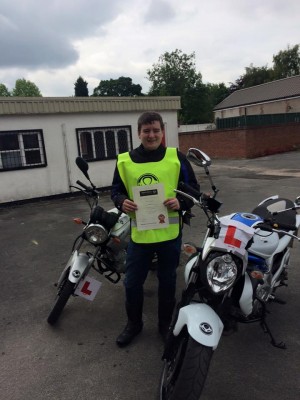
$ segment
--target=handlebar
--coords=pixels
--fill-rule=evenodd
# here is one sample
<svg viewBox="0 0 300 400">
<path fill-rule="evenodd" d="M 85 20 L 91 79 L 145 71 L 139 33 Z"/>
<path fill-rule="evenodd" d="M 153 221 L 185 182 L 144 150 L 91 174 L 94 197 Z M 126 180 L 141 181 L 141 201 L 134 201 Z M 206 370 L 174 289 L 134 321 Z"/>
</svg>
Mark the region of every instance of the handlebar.
<svg viewBox="0 0 300 400">
<path fill-rule="evenodd" d="M 201 194 L 201 192 L 195 189 L 191 186 L 183 182 L 180 182 L 179 185 L 179 189 L 184 192 L 188 192 L 194 197 L 198 200 L 200 200 Z"/>
<path fill-rule="evenodd" d="M 272 224 L 268 223 L 268 221 L 264 221 L 263 223 L 258 223 L 258 224 L 254 226 L 254 228 L 258 228 L 268 232 L 274 233 L 273 232 L 284 234 L 300 241 L 300 237 L 297 236 L 291 233 L 288 232 L 291 231 L 297 231 L 297 227 L 293 225 L 284 224 L 280 224 L 276 223 Z"/>
<path fill-rule="evenodd" d="M 222 202 L 220 202 L 213 197 L 211 197 L 205 194 L 206 193 L 201 193 L 193 188 L 187 184 L 180 182 L 179 187 L 192 192 L 196 196 L 194 197 L 191 195 L 180 190 L 174 189 L 174 191 L 178 194 L 183 196 L 193 201 L 194 205 L 195 205 L 203 209 L 207 216 L 207 210 L 214 214 L 216 219 L 216 213 L 218 213 L 220 208 L 222 204 Z"/>
<path fill-rule="evenodd" d="M 82 191 L 86 194 L 90 196 L 91 197 L 97 197 L 99 195 L 99 191 L 94 188 L 96 187 L 91 187 L 86 185 L 82 182 L 79 180 L 78 181 L 77 179 L 76 184 L 82 187 L 80 188 L 72 185 L 69 187 L 72 187 Z M 81 189 L 82 188 L 84 189 Z"/>
<path fill-rule="evenodd" d="M 285 230 L 290 231 L 296 231 L 298 228 L 294 225 L 287 224 L 281 223 L 272 223 L 272 222 L 268 220 L 263 220 L 265 221 L 254 226 L 267 231 L 273 231 L 273 229 Z"/>
<path fill-rule="evenodd" d="M 76 183 L 83 188 L 88 191 L 92 191 L 93 189 L 90 187 L 86 185 L 79 180 L 77 180 Z"/>
</svg>

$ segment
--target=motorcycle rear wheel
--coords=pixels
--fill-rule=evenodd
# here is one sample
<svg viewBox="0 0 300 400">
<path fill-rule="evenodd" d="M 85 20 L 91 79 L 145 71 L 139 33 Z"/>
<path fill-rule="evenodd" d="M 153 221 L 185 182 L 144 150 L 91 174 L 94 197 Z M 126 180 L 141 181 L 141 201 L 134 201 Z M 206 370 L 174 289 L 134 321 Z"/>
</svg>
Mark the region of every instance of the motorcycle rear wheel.
<svg viewBox="0 0 300 400">
<path fill-rule="evenodd" d="M 56 323 L 62 312 L 71 295 L 72 295 L 74 291 L 75 283 L 73 283 L 68 280 L 66 280 L 58 296 L 55 304 L 47 319 L 47 321 L 50 325 L 54 325 Z"/>
<path fill-rule="evenodd" d="M 160 381 L 159 396 L 159 400 L 199 400 L 201 393 L 203 389 L 208 372 L 211 359 L 213 354 L 213 350 L 211 347 L 207 347 L 197 342 L 186 332 L 178 340 L 171 361 L 164 361 L 164 365 Z"/>
</svg>

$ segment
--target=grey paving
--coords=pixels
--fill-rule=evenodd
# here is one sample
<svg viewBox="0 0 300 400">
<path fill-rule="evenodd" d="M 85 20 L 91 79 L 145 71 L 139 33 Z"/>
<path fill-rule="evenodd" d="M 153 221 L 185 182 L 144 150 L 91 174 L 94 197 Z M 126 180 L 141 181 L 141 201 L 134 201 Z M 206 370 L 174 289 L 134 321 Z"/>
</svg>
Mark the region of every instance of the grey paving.
<svg viewBox="0 0 300 400">
<path fill-rule="evenodd" d="M 92 303 L 80 298 L 72 299 L 64 311 L 61 320 L 55 328 L 49 326 L 46 320 L 55 296 L 54 284 L 68 257 L 73 240 L 82 229 L 71 221 L 74 216 L 87 216 L 88 210 L 83 198 L 76 198 L 47 201 L 0 209 L 0 254 L 1 276 L 0 329 L 0 397 L 7 400 L 122 400 L 156 399 L 161 366 L 162 342 L 157 332 L 156 297 L 157 284 L 154 272 L 150 272 L 145 288 L 144 331 L 129 348 L 119 349 L 115 344 L 115 338 L 125 322 L 122 281 L 115 286 L 101 277 L 103 283 L 102 290 Z M 215 353 L 202 400 L 294 400 L 299 397 L 300 347 L 300 271 L 299 267 L 300 243 L 295 243 L 292 253 L 292 264 L 289 276 L 289 287 L 282 289 L 282 299 L 286 301 L 286 305 L 271 304 L 269 322 L 277 338 L 286 342 L 288 350 L 278 350 L 271 346 L 269 339 L 257 324 L 241 325 L 238 332 L 232 336 L 224 338 Z M 275 193 L 293 199 L 300 194 L 300 152 L 292 152 L 250 160 L 214 160 L 210 171 L 220 192 L 218 198 L 223 201 L 222 214 L 237 211 L 251 211 L 260 200 Z M 194 210 L 196 215 L 191 227 L 184 230 L 184 238 L 200 244 L 205 228 L 205 220 L 198 210 Z M 202 171 L 197 173 L 204 191 L 209 191 L 208 181 Z M 183 286 L 183 265 L 178 268 L 178 294 Z M 102 196 L 102 206 L 109 208 L 112 204 L 107 194 Z"/>
</svg>

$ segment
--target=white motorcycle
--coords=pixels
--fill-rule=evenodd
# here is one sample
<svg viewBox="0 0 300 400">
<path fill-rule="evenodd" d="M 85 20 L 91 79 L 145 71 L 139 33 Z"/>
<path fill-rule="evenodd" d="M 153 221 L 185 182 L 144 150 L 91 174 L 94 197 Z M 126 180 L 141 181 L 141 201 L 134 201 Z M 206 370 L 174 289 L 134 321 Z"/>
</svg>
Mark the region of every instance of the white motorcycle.
<svg viewBox="0 0 300 400">
<path fill-rule="evenodd" d="M 92 186 L 88 186 L 78 180 L 76 183 L 81 187 L 75 186 L 70 186 L 79 190 L 85 194 L 88 203 L 90 207 L 90 215 L 88 223 L 79 218 L 75 219 L 76 223 L 85 225 L 82 232 L 75 240 L 71 255 L 57 282 L 57 294 L 55 303 L 47 319 L 48 323 L 53 326 L 56 323 L 69 299 L 72 296 L 80 296 L 88 300 L 93 300 L 101 285 L 101 283 L 89 275 L 92 268 L 111 282 L 115 284 L 120 280 L 121 276 L 125 269 L 126 253 L 126 249 L 129 241 L 130 231 L 130 220 L 128 215 L 121 212 L 115 208 L 105 211 L 102 207 L 98 205 L 100 193 L 91 181 L 88 174 L 88 164 L 81 158 L 77 156 L 76 163 L 77 165 L 89 181 Z"/>
<path fill-rule="evenodd" d="M 300 217 L 296 210 L 300 208 L 300 196 L 295 202 L 276 196 L 265 199 L 252 212 L 238 213 L 219 217 L 218 212 L 221 205 L 215 198 L 218 191 L 212 183 L 208 168 L 211 163 L 210 158 L 200 150 L 192 148 L 188 150 L 187 159 L 196 165 L 204 168 L 211 182 L 214 193 L 212 197 L 203 196 L 192 188 L 182 185 L 178 193 L 189 198 L 204 211 L 208 220 L 208 228 L 201 249 L 190 242 L 184 244 L 185 251 L 190 257 L 185 267 L 185 281 L 186 285 L 171 324 L 162 359 L 164 363 L 159 388 L 159 400 L 191 400 L 199 399 L 206 379 L 212 356 L 218 345 L 222 335 L 235 332 L 238 322 L 248 323 L 259 322 L 266 333 L 270 336 L 272 344 L 279 348 L 285 348 L 285 344 L 276 342 L 266 321 L 266 306 L 269 301 L 282 302 L 277 296 L 277 289 L 285 284 L 293 239 L 300 240 L 296 234 L 300 225 Z"/>
</svg>

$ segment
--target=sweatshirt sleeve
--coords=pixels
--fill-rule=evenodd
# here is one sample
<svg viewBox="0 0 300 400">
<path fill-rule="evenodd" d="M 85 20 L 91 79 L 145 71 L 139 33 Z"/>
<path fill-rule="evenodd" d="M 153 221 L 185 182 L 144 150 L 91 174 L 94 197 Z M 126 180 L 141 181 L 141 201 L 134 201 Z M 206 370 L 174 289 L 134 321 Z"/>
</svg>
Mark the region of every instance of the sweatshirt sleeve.
<svg viewBox="0 0 300 400">
<path fill-rule="evenodd" d="M 124 200 L 128 198 L 128 194 L 126 189 L 121 178 L 118 170 L 117 165 L 116 165 L 113 178 L 111 190 L 111 199 L 115 205 L 116 208 L 120 210 L 124 201 Z"/>
<path fill-rule="evenodd" d="M 178 151 L 178 157 L 181 165 L 179 178 L 179 182 L 183 182 L 188 185 L 197 190 L 200 191 L 200 186 L 197 181 L 194 171 L 190 163 L 184 154 Z M 180 201 L 181 210 L 187 210 L 191 208 L 194 204 L 191 200 L 186 198 L 180 197 L 178 197 L 179 203 Z"/>
</svg>

